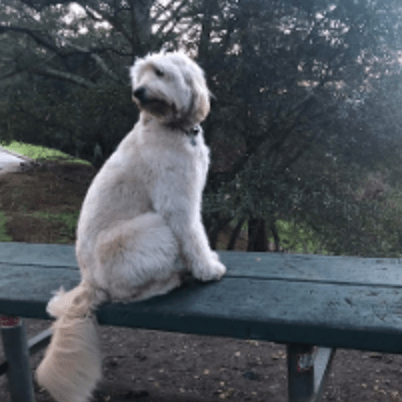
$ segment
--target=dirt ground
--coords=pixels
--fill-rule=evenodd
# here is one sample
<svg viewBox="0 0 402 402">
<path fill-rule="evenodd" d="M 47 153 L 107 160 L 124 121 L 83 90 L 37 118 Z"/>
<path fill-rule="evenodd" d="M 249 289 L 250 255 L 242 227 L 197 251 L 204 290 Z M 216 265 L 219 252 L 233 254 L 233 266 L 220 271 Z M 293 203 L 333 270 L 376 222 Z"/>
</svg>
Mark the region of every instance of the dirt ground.
<svg viewBox="0 0 402 402">
<path fill-rule="evenodd" d="M 266 342 L 259 342 L 110 327 L 101 327 L 99 331 L 102 344 L 104 376 L 93 398 L 93 402 L 139 401 L 144 402 L 210 402 L 223 400 L 239 402 L 246 401 L 285 402 L 287 397 L 286 366 L 285 346 Z M 0 210 L 7 216 L 6 232 L 14 241 L 37 242 L 59 242 L 70 243 L 75 240 L 70 220 L 54 218 L 58 213 L 75 219 L 83 197 L 94 173 L 90 166 L 50 164 L 46 166 L 28 169 L 24 172 L 0 176 Z M 354 351 L 338 350 L 325 389 L 323 401 L 362 402 L 402 402 L 402 356 Z M 47 327 L 49 322 L 37 320 L 25 320 L 29 338 Z M 4 375 L 0 380 L 0 402 L 11 402 L 7 393 L 7 383 Z M 36 386 L 36 402 L 51 402 L 50 396 Z M 43 352 L 31 357 L 32 369 L 36 367 L 42 356 Z"/>
</svg>

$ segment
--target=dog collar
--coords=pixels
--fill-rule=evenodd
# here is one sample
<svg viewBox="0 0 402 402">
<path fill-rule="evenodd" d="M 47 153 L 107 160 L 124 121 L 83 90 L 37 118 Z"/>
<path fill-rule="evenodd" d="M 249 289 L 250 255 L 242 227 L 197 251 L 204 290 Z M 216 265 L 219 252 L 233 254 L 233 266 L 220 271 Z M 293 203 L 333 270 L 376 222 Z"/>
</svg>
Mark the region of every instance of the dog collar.
<svg viewBox="0 0 402 402">
<path fill-rule="evenodd" d="M 197 135 L 202 131 L 201 127 L 198 123 L 192 127 L 188 129 L 185 128 L 180 124 L 176 123 L 171 123 L 167 125 L 170 129 L 179 131 L 183 133 L 189 138 L 191 145 L 195 146 L 197 145 L 196 140 Z"/>
</svg>

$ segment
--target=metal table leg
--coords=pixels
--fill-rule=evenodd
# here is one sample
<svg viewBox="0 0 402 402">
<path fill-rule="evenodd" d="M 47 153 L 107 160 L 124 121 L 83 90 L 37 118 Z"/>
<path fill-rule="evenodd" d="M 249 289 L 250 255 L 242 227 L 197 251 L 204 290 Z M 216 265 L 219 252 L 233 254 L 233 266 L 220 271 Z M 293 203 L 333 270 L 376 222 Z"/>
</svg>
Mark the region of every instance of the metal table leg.
<svg viewBox="0 0 402 402">
<path fill-rule="evenodd" d="M 318 348 L 315 354 L 314 347 L 310 345 L 292 344 L 287 346 L 288 372 L 288 398 L 289 402 L 317 402 L 320 400 L 325 382 L 330 369 L 331 362 L 335 354 L 335 349 L 323 348 Z"/>
<path fill-rule="evenodd" d="M 12 402 L 35 402 L 32 377 L 30 367 L 28 345 L 23 321 L 19 317 L 11 316 L 0 316 L 0 324 L 2 335 L 3 348 L 8 364 L 7 375 L 10 394 Z"/>
</svg>

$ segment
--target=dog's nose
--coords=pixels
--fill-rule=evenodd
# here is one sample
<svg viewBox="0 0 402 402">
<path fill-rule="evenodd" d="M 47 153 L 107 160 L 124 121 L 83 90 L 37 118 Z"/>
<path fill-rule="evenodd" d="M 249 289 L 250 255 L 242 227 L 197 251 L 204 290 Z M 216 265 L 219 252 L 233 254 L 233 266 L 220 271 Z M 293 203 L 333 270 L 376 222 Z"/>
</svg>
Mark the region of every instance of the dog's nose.
<svg viewBox="0 0 402 402">
<path fill-rule="evenodd" d="M 144 102 L 146 97 L 145 92 L 146 94 L 146 88 L 144 87 L 139 87 L 133 91 L 133 96 L 141 102 Z"/>
</svg>

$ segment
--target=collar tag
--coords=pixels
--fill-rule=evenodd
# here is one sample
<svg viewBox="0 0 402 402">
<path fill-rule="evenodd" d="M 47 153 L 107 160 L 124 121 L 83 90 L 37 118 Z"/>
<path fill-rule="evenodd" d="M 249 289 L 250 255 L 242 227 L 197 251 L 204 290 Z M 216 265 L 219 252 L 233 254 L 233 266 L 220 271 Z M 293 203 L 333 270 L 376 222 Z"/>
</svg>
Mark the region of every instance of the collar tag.
<svg viewBox="0 0 402 402">
<path fill-rule="evenodd" d="M 197 144 L 195 138 L 194 134 L 193 136 L 192 134 L 190 137 L 189 135 L 190 143 L 192 146 L 196 146 Z"/>
<path fill-rule="evenodd" d="M 196 146 L 197 145 L 196 141 L 196 137 L 200 131 L 201 129 L 199 125 L 196 125 L 193 127 L 187 132 L 186 133 L 190 140 L 190 142 L 192 146 Z"/>
</svg>

